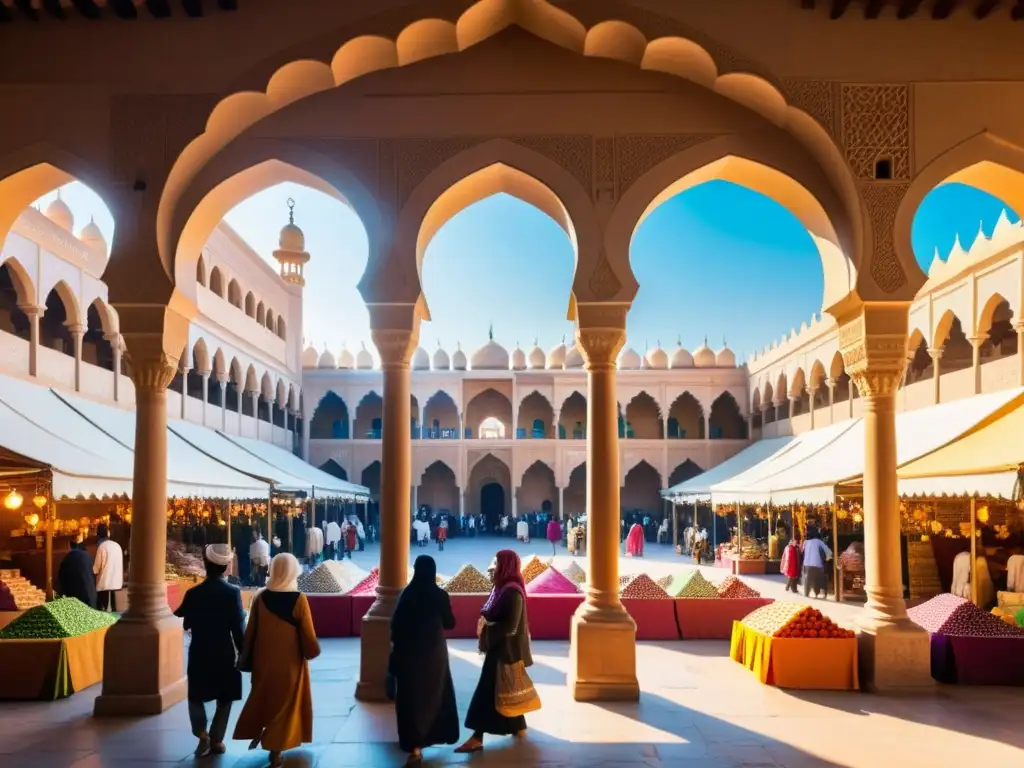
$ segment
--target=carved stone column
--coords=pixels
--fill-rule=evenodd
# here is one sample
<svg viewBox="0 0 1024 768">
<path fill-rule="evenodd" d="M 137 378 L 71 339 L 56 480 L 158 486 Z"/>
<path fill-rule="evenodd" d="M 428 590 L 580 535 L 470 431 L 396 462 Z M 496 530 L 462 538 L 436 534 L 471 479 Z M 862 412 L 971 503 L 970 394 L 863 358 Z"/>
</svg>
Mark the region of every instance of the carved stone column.
<svg viewBox="0 0 1024 768">
<path fill-rule="evenodd" d="M 220 428 L 222 432 L 227 432 L 226 421 L 226 397 L 227 381 L 226 374 L 217 374 L 217 378 L 220 390 L 221 418 L 221 424 Z"/>
<path fill-rule="evenodd" d="M 625 340 L 625 308 L 598 305 L 591 307 L 579 306 L 580 327 L 575 335 L 588 373 L 587 506 L 589 571 L 586 598 L 572 619 L 569 682 L 575 700 L 638 700 L 639 689 L 636 673 L 636 623 L 618 600 L 619 572 L 620 468 L 616 387 L 616 357 Z"/>
<path fill-rule="evenodd" d="M 115 402 L 119 401 L 122 353 L 120 333 L 114 332 L 105 336 L 105 338 L 111 345 L 113 356 L 113 398 Z"/>
<path fill-rule="evenodd" d="M 940 363 L 944 349 L 944 347 L 938 347 L 936 348 L 930 348 L 927 350 L 933 362 L 933 401 L 937 406 L 941 401 L 941 370 Z"/>
<path fill-rule="evenodd" d="M 81 374 L 83 343 L 84 335 L 86 327 L 80 324 L 67 325 L 68 330 L 72 337 L 74 360 L 74 386 L 76 392 L 81 390 Z"/>
<path fill-rule="evenodd" d="M 211 374 L 211 370 L 199 371 L 202 382 L 201 403 L 202 401 L 202 416 L 201 423 L 206 427 L 207 419 L 208 390 L 209 380 Z"/>
<path fill-rule="evenodd" d="M 188 376 L 190 369 L 187 365 L 180 365 L 177 372 L 180 374 L 182 383 L 181 391 L 180 416 L 180 420 L 186 420 L 187 416 L 187 398 L 189 397 L 188 390 Z"/>
<path fill-rule="evenodd" d="M 974 385 L 974 394 L 981 394 L 982 390 L 981 368 L 980 355 L 981 347 L 988 338 L 987 334 L 971 337 L 969 340 L 972 346 L 972 361 Z"/>
<path fill-rule="evenodd" d="M 29 374 L 32 376 L 38 376 L 38 371 L 39 325 L 41 316 L 45 312 L 45 308 L 37 305 L 19 305 L 19 307 L 27 316 L 29 323 Z"/>
<path fill-rule="evenodd" d="M 162 332 L 124 333 L 136 400 L 136 425 L 127 612 L 106 633 L 104 675 L 101 695 L 95 701 L 96 716 L 131 716 L 158 714 L 186 697 L 186 687 L 183 671 L 183 636 L 181 622 L 171 614 L 166 601 L 165 567 L 167 479 L 167 428 L 166 391 L 177 370 L 178 360 L 167 349 L 182 350 L 187 336 L 188 320 L 162 307 L 152 308 L 150 322 L 138 325 L 149 328 L 164 326 Z"/>
<path fill-rule="evenodd" d="M 834 423 L 835 420 L 833 411 L 835 394 L 836 380 L 832 378 L 829 378 L 824 381 L 828 389 L 829 409 L 830 423 Z"/>
<path fill-rule="evenodd" d="M 897 483 L 896 396 L 907 360 L 907 304 L 888 304 L 881 306 L 864 305 L 858 315 L 841 320 L 839 342 L 846 369 L 864 399 L 865 450 L 863 483 L 864 491 L 864 527 L 867 606 L 865 616 L 859 621 L 862 680 L 875 690 L 931 687 L 929 635 L 907 619 L 903 593 L 900 516 Z"/>
<path fill-rule="evenodd" d="M 372 336 L 381 358 L 383 375 L 381 491 L 380 496 L 380 578 L 375 602 L 363 620 L 361 631 L 361 662 L 356 697 L 363 701 L 386 701 L 385 685 L 390 637 L 390 620 L 400 591 L 406 584 L 409 553 L 411 466 L 411 399 L 410 358 L 418 343 L 418 322 L 411 328 L 372 329 Z"/>
<path fill-rule="evenodd" d="M 809 399 L 810 427 L 813 430 L 815 426 L 815 420 L 814 416 L 815 410 L 815 399 L 818 388 L 817 386 L 808 386 L 806 389 Z"/>
</svg>

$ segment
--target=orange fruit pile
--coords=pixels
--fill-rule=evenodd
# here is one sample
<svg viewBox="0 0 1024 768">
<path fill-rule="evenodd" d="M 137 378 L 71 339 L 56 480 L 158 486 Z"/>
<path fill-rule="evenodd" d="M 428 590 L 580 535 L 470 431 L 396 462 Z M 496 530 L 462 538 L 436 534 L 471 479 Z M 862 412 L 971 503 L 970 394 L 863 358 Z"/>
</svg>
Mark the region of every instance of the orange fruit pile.
<svg viewBox="0 0 1024 768">
<path fill-rule="evenodd" d="M 814 639 L 845 639 L 855 637 L 854 632 L 838 626 L 816 609 L 808 607 L 795 614 L 790 620 L 774 633 L 774 637 L 785 638 Z"/>
</svg>

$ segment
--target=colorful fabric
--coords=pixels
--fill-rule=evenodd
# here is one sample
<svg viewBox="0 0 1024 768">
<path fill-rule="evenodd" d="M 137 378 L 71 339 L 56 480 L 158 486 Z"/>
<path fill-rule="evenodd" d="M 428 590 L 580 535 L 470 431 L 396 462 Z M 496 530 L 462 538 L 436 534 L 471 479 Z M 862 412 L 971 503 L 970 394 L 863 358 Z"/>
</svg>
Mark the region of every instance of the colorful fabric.
<svg viewBox="0 0 1024 768">
<path fill-rule="evenodd" d="M 554 568 L 547 568 L 538 577 L 527 584 L 526 590 L 527 594 L 578 594 L 579 590 L 575 583 Z"/>
<path fill-rule="evenodd" d="M 518 554 L 513 550 L 500 550 L 496 556 L 496 565 L 492 579 L 493 587 L 489 596 L 481 611 L 482 615 L 489 621 L 497 620 L 491 616 L 503 593 L 508 589 L 514 589 L 520 592 L 524 599 L 524 612 L 525 610 L 526 584 L 521 569 L 521 563 Z"/>
</svg>

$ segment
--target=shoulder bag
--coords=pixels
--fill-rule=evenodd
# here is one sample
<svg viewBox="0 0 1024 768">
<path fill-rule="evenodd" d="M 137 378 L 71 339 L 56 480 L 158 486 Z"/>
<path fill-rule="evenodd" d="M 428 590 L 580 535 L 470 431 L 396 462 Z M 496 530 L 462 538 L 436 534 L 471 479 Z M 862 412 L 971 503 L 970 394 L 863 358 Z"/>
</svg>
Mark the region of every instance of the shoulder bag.
<svg viewBox="0 0 1024 768">
<path fill-rule="evenodd" d="M 539 710 L 542 706 L 540 698 L 530 677 L 527 672 L 523 660 L 510 664 L 499 662 L 497 668 L 495 699 L 496 710 L 502 717 L 517 717 Z"/>
</svg>

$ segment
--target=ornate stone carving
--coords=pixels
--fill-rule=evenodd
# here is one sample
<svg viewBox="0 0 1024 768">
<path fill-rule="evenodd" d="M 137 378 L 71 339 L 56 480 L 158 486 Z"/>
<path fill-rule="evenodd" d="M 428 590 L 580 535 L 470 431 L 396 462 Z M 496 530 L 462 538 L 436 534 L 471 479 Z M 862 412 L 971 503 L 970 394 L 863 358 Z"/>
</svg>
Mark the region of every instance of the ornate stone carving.
<svg viewBox="0 0 1024 768">
<path fill-rule="evenodd" d="M 129 373 L 137 392 L 162 392 L 166 390 L 177 373 L 179 360 L 166 353 L 133 357 L 130 348 L 124 356 L 129 369 Z"/>
<path fill-rule="evenodd" d="M 909 85 L 855 84 L 843 84 L 842 89 L 842 141 L 850 167 L 858 179 L 875 179 L 875 163 L 881 159 L 891 159 L 891 180 L 909 180 L 912 174 L 910 117 L 911 94 Z"/>
<path fill-rule="evenodd" d="M 595 298 L 604 300 L 613 298 L 618 293 L 622 286 L 615 274 L 609 262 L 606 254 L 602 253 L 601 259 L 589 281 L 589 286 Z"/>
<path fill-rule="evenodd" d="M 616 328 L 578 328 L 576 334 L 577 343 L 585 362 L 586 370 L 614 367 L 618 353 L 621 349 L 625 342 L 625 330 Z"/>
<path fill-rule="evenodd" d="M 887 293 L 894 293 L 907 283 L 907 277 L 896 254 L 894 240 L 897 209 L 908 189 L 909 184 L 878 183 L 862 184 L 861 191 L 871 221 L 872 231 L 872 249 L 870 273 L 877 286 Z"/>
<path fill-rule="evenodd" d="M 380 355 L 383 369 L 398 368 L 408 368 L 412 354 L 418 341 L 418 333 L 411 330 L 397 329 L 372 329 L 371 334 L 373 342 Z"/>
<path fill-rule="evenodd" d="M 603 303 L 581 302 L 577 307 L 578 326 L 584 328 L 613 328 L 625 331 L 627 314 L 629 307 L 629 303 Z"/>
<path fill-rule="evenodd" d="M 661 162 L 678 152 L 685 150 L 714 138 L 717 134 L 627 134 L 617 138 L 618 170 L 618 193 L 620 197 L 638 178 Z"/>
<path fill-rule="evenodd" d="M 837 138 L 837 132 L 839 93 L 839 84 L 829 81 L 787 78 L 782 80 L 783 92 L 788 103 L 804 111 L 817 120 L 833 138 Z"/>
<path fill-rule="evenodd" d="M 611 137 L 598 137 L 594 139 L 593 172 L 593 199 L 600 204 L 604 204 L 610 207 L 617 198 L 615 186 L 615 139 Z"/>
<path fill-rule="evenodd" d="M 886 305 L 877 306 L 866 305 L 859 315 L 841 324 L 839 332 L 839 344 L 846 371 L 862 396 L 868 397 L 893 395 L 899 388 L 907 362 L 906 305 Z"/>
</svg>

